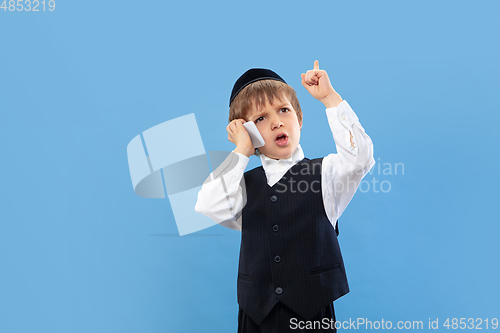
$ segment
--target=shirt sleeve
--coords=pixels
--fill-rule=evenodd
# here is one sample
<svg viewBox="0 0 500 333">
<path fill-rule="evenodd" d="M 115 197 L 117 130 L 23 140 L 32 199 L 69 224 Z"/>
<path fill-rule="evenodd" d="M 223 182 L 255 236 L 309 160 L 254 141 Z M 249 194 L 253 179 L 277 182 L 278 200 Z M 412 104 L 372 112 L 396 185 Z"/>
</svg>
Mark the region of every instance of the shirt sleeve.
<svg viewBox="0 0 500 333">
<path fill-rule="evenodd" d="M 325 209 L 327 216 L 334 227 L 338 218 L 340 217 L 352 198 L 364 176 L 368 173 L 375 163 L 373 155 L 373 144 L 371 138 L 366 134 L 364 129 L 361 125 L 358 118 L 345 99 L 336 107 L 326 109 L 327 117 L 337 150 L 337 154 L 330 154 L 323 159 L 322 168 L 322 192 Z"/>
<path fill-rule="evenodd" d="M 249 161 L 248 157 L 242 154 L 232 152 L 215 171 L 212 172 L 202 186 L 198 194 L 198 198 L 195 207 L 196 211 L 210 218 L 215 222 L 225 227 L 236 230 L 241 230 L 241 212 L 245 204 L 246 197 L 244 192 L 243 180 L 244 171 Z"/>
</svg>

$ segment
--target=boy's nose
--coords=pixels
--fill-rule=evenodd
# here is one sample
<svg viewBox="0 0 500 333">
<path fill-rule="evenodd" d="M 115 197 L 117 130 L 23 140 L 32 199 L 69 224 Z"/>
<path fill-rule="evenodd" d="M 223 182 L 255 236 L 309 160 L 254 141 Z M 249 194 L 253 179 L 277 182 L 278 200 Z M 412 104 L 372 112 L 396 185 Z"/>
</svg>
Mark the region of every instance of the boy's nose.
<svg viewBox="0 0 500 333">
<path fill-rule="evenodd" d="M 277 128 L 283 127 L 284 125 L 282 121 L 278 118 L 274 118 L 271 123 L 271 127 L 273 130 Z"/>
</svg>

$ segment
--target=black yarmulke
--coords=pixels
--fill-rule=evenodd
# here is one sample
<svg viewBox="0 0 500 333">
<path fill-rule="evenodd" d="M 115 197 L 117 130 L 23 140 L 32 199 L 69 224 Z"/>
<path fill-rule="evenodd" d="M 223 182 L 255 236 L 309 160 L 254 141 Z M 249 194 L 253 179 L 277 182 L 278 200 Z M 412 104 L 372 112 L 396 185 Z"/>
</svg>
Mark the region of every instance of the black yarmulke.
<svg viewBox="0 0 500 333">
<path fill-rule="evenodd" d="M 258 68 L 248 69 L 243 75 L 241 75 L 234 85 L 231 94 L 229 105 L 230 105 L 238 93 L 244 88 L 248 85 L 254 82 L 261 80 L 275 80 L 280 81 L 286 84 L 286 82 L 277 74 L 271 70 Z"/>
</svg>

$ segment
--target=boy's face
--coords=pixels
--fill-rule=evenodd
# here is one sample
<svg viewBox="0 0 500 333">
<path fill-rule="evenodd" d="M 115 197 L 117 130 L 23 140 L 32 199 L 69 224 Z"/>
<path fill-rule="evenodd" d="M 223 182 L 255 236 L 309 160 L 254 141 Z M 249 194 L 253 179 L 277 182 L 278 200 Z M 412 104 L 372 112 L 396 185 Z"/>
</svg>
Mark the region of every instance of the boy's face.
<svg viewBox="0 0 500 333">
<path fill-rule="evenodd" d="M 258 110 L 253 107 L 246 116 L 246 121 L 253 121 L 265 141 L 265 146 L 258 148 L 261 153 L 270 158 L 279 160 L 289 158 L 295 150 L 300 140 L 300 131 L 303 121 L 299 122 L 295 111 L 286 96 L 283 96 L 282 101 L 276 101 L 273 106 L 268 101 L 263 108 Z"/>
</svg>

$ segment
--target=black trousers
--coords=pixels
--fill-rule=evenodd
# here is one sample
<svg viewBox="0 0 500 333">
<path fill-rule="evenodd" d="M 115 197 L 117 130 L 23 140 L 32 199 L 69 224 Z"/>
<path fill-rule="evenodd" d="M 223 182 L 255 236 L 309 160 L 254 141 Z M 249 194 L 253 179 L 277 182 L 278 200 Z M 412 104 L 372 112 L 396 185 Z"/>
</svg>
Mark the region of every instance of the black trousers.
<svg viewBox="0 0 500 333">
<path fill-rule="evenodd" d="M 304 333 L 337 332 L 334 326 L 335 320 L 335 316 L 333 303 L 326 307 L 312 319 L 306 320 L 279 301 L 276 305 L 260 324 L 258 325 L 243 312 L 241 308 L 239 309 L 238 320 L 238 333 L 283 333 L 300 332 Z"/>
</svg>

